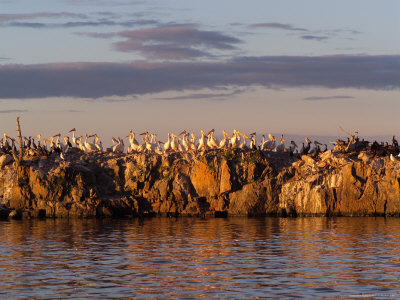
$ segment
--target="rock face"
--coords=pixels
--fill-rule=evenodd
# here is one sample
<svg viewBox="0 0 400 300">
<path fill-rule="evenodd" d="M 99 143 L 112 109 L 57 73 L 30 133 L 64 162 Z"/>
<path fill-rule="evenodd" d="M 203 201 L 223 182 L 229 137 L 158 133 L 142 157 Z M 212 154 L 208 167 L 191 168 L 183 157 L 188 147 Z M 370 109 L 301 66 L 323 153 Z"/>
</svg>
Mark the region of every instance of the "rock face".
<svg viewBox="0 0 400 300">
<path fill-rule="evenodd" d="M 342 215 L 355 216 L 378 215 L 400 215 L 400 162 L 390 160 L 389 156 L 372 158 L 369 153 L 340 154 L 329 151 L 317 155 L 294 158 L 287 153 L 255 151 L 230 150 L 210 150 L 203 153 L 173 153 L 168 155 L 146 154 L 125 154 L 85 153 L 78 151 L 68 152 L 64 162 L 57 157 L 41 157 L 27 158 L 18 166 L 12 163 L 12 158 L 0 158 L 3 163 L 0 170 L 0 216 L 9 215 L 28 217 L 70 217 L 163 215 L 216 216 L 239 215 L 254 216 L 277 215 Z"/>
</svg>

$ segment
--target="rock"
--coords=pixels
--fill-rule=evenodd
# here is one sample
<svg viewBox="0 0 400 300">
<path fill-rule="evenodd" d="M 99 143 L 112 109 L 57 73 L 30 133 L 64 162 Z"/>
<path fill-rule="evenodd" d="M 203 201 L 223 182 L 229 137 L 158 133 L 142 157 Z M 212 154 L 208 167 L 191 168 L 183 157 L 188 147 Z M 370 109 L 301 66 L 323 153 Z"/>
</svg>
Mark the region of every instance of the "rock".
<svg viewBox="0 0 400 300">
<path fill-rule="evenodd" d="M 203 153 L 172 153 L 168 155 L 149 154 L 145 153 L 124 155 L 111 153 L 103 154 L 95 153 L 89 154 L 79 151 L 68 153 L 67 162 L 57 163 L 54 156 L 24 161 L 18 166 L 7 167 L 0 170 L 0 200 L 2 215 L 22 216 L 29 217 L 94 217 L 160 215 L 224 216 L 233 215 L 259 216 L 266 215 L 400 215 L 400 164 L 391 162 L 389 157 L 376 157 L 365 151 L 355 154 L 338 153 L 329 151 L 315 155 L 304 155 L 301 160 L 290 158 L 287 153 L 234 150 L 230 151 L 220 150 L 210 150 Z"/>
</svg>

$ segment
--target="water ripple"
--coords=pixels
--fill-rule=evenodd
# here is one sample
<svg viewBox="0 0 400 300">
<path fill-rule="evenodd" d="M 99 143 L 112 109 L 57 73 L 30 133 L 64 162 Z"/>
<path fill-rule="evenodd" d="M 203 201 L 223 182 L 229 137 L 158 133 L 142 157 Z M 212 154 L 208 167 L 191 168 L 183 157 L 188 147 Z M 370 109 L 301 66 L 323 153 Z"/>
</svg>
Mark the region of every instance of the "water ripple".
<svg viewBox="0 0 400 300">
<path fill-rule="evenodd" d="M 259 219 L 237 218 L 219 219 L 157 218 L 141 220 L 44 220 L 6 221 L 0 222 L 0 234 L 2 242 L 0 248 L 0 298 L 7 298 L 93 298 L 108 297 L 197 299 L 202 298 L 233 298 L 240 299 L 273 297 L 304 298 L 338 297 L 355 298 L 396 298 L 400 296 L 400 218 L 301 218 L 293 219 L 271 218 Z"/>
</svg>

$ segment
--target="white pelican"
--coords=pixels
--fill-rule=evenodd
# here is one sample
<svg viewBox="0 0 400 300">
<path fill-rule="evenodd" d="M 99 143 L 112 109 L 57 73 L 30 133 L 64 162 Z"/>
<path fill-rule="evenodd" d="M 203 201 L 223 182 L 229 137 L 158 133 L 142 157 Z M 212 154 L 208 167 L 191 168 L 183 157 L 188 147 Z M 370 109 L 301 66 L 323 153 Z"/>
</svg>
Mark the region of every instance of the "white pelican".
<svg viewBox="0 0 400 300">
<path fill-rule="evenodd" d="M 234 131 L 230 140 L 230 143 L 232 148 L 236 148 L 238 145 L 238 141 L 239 143 L 240 138 L 238 134 L 238 132 L 235 128 Z"/>
<path fill-rule="evenodd" d="M 164 143 L 160 141 L 157 141 L 157 145 L 154 151 L 156 151 L 154 152 L 161 155 L 163 154 L 161 145 L 160 144 Z"/>
<path fill-rule="evenodd" d="M 146 149 L 148 152 L 152 152 L 154 151 L 154 147 L 152 142 L 153 138 L 153 137 L 154 136 L 150 135 L 151 136 L 151 140 L 150 141 L 148 136 L 146 136 L 144 140 L 146 145 Z"/>
<path fill-rule="evenodd" d="M 214 129 L 213 129 L 209 131 L 208 135 L 208 139 L 207 144 L 210 148 L 215 149 L 219 147 L 219 141 L 213 136 L 214 132 Z"/>
<path fill-rule="evenodd" d="M 166 143 L 164 145 L 164 151 L 166 154 L 169 150 L 170 152 L 171 146 L 171 135 L 172 134 L 168 133 L 168 139 Z"/>
<path fill-rule="evenodd" d="M 118 144 L 116 144 L 113 148 L 113 152 L 122 153 L 124 152 L 124 143 L 122 139 L 120 138 L 118 138 Z"/>
<path fill-rule="evenodd" d="M 83 143 L 82 142 L 82 136 L 80 136 L 76 138 L 76 144 L 79 149 L 83 151 L 86 151 L 86 149 Z"/>
<path fill-rule="evenodd" d="M 255 150 L 257 150 L 256 134 L 256 133 L 255 132 L 251 134 L 250 141 L 250 149 Z"/>
<path fill-rule="evenodd" d="M 95 147 L 94 143 L 90 143 L 87 141 L 88 137 L 87 133 L 85 136 L 85 138 L 84 145 L 87 151 L 87 152 L 91 152 L 97 150 L 96 145 Z M 90 137 L 92 137 L 91 135 Z"/>
<path fill-rule="evenodd" d="M 74 128 L 72 129 L 68 132 L 72 132 L 72 141 L 75 145 L 75 147 L 79 146 L 77 144 L 77 140 L 75 134 L 76 129 Z"/>
<path fill-rule="evenodd" d="M 40 142 L 41 136 L 41 134 L 39 134 L 35 137 L 38 139 L 38 146 L 40 146 L 41 140 Z"/>
<path fill-rule="evenodd" d="M 198 150 L 200 151 L 201 150 L 207 150 L 206 140 L 205 142 L 206 135 L 203 130 L 201 130 L 201 134 L 202 134 L 201 138 L 199 140 Z"/>
<path fill-rule="evenodd" d="M 139 146 L 139 144 L 135 138 L 135 133 L 131 130 L 128 136 L 126 137 L 129 137 L 130 146 L 130 150 L 133 151 L 137 151 L 137 149 Z"/>
<path fill-rule="evenodd" d="M 280 145 L 276 146 L 277 147 L 273 150 L 276 152 L 284 152 L 285 150 L 285 146 L 284 142 L 286 141 L 283 137 L 283 135 L 281 135 L 280 141 Z"/>
<path fill-rule="evenodd" d="M 145 152 L 146 148 L 146 141 L 144 137 L 141 139 L 143 140 L 143 144 L 140 144 L 137 149 L 137 152 L 141 152 L 139 153 Z"/>
<path fill-rule="evenodd" d="M 229 140 L 227 140 L 231 138 L 229 136 L 225 131 L 224 129 L 223 131 L 223 138 L 220 142 L 219 144 L 219 148 L 222 149 L 227 148 L 229 144 Z"/>
<path fill-rule="evenodd" d="M 246 142 L 247 141 L 245 140 L 250 138 L 246 135 L 240 132 L 239 131 L 240 136 L 241 134 L 243 138 L 243 141 L 239 146 L 240 149 L 248 149 Z"/>
<path fill-rule="evenodd" d="M 264 147 L 265 150 L 271 150 L 275 149 L 276 145 L 276 139 L 274 135 L 273 137 L 270 133 L 269 136 L 270 140 L 265 142 Z"/>
<path fill-rule="evenodd" d="M 98 151 L 103 152 L 103 148 L 102 143 L 103 142 L 99 141 L 99 136 L 98 138 L 97 134 L 95 134 L 94 144 Z"/>
<path fill-rule="evenodd" d="M 194 133 L 191 133 L 190 146 L 191 150 L 196 151 L 197 148 L 196 143 L 196 137 Z"/>
<path fill-rule="evenodd" d="M 172 138 L 173 138 L 171 144 L 171 149 L 176 152 L 179 151 L 177 139 L 177 136 L 175 134 L 171 134 Z"/>
<path fill-rule="evenodd" d="M 178 135 L 184 135 L 182 139 L 182 144 L 185 150 L 185 151 L 189 151 L 190 149 L 190 147 L 188 138 L 188 134 L 185 130 L 183 131 Z"/>
</svg>

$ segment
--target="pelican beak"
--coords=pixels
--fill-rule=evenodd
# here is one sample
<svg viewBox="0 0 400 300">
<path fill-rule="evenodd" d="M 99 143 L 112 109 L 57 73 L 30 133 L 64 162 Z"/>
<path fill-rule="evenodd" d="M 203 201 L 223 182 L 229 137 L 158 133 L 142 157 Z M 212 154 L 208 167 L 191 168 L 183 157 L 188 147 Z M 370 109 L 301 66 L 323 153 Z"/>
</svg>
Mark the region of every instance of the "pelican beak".
<svg viewBox="0 0 400 300">
<path fill-rule="evenodd" d="M 249 135 L 251 136 L 255 136 L 256 134 L 256 132 L 254 132 Z"/>
<path fill-rule="evenodd" d="M 74 128 L 72 129 L 68 132 L 72 132 L 77 130 Z"/>
<path fill-rule="evenodd" d="M 144 132 L 139 135 L 147 135 L 148 133 L 149 132 Z"/>
</svg>

